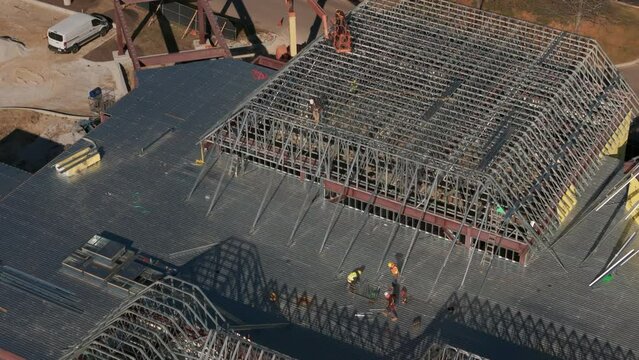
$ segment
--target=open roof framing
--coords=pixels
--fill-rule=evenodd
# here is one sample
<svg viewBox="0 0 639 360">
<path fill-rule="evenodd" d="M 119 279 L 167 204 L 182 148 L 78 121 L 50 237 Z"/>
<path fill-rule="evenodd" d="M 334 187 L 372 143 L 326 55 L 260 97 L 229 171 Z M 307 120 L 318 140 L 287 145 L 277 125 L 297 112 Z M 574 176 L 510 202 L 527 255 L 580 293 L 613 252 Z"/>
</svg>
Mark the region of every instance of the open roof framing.
<svg viewBox="0 0 639 360">
<path fill-rule="evenodd" d="M 434 344 L 427 350 L 424 355 L 420 357 L 420 360 L 489 360 L 474 354 L 470 353 L 464 350 L 453 347 L 449 345 L 444 345 Z"/>
<path fill-rule="evenodd" d="M 116 308 L 98 324 L 91 333 L 65 355 L 62 359 L 148 359 L 205 359 L 209 360 L 244 359 L 285 360 L 289 357 L 250 341 L 230 330 L 223 316 L 201 291 L 198 287 L 188 282 L 172 277 L 168 277 L 151 285 Z"/>
<path fill-rule="evenodd" d="M 456 240 L 471 237 L 495 244 L 498 251 L 515 251 L 524 263 L 547 249 L 567 210 L 561 208 L 561 199 L 568 192 L 571 197 L 578 196 L 598 168 L 602 151 L 622 124 L 638 114 L 637 98 L 596 42 L 588 38 L 455 4 L 444 0 L 366 0 L 349 14 L 348 21 L 353 40 L 353 52 L 338 55 L 330 42 L 318 38 L 225 120 L 202 136 L 203 146 L 217 145 L 222 150 L 323 184 L 331 200 L 356 199 L 355 206 L 412 226 L 437 231 Z M 318 122 L 309 108 L 310 98 L 323 104 Z M 331 223 L 324 237 L 330 236 Z"/>
<path fill-rule="evenodd" d="M 231 53 L 219 27 L 217 19 L 212 10 L 210 3 L 206 0 L 196 0 L 197 6 L 197 24 L 199 44 L 202 45 L 206 44 L 207 32 L 207 22 L 211 30 L 210 39 L 212 46 L 193 50 L 185 50 L 172 53 L 158 54 L 139 56 L 138 51 L 134 45 L 133 33 L 125 20 L 124 9 L 125 5 L 156 2 L 153 0 L 113 0 L 115 15 L 115 20 L 117 25 L 116 32 L 116 42 L 118 55 L 124 55 L 126 49 L 129 53 L 135 70 L 137 71 L 146 66 L 154 66 L 222 57 L 227 58 L 231 58 Z M 154 6 L 160 6 L 160 4 L 154 4 L 149 11 L 153 11 Z"/>
</svg>

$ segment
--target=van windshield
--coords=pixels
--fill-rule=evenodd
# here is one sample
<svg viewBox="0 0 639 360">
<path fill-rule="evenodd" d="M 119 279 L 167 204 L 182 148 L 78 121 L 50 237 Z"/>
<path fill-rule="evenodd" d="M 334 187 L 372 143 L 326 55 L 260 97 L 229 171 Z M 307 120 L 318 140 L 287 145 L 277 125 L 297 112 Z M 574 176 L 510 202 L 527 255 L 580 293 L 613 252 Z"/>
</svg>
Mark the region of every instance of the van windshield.
<svg viewBox="0 0 639 360">
<path fill-rule="evenodd" d="M 53 32 L 49 32 L 49 37 L 54 40 L 58 41 L 62 41 L 63 39 L 64 38 L 60 35 Z"/>
</svg>

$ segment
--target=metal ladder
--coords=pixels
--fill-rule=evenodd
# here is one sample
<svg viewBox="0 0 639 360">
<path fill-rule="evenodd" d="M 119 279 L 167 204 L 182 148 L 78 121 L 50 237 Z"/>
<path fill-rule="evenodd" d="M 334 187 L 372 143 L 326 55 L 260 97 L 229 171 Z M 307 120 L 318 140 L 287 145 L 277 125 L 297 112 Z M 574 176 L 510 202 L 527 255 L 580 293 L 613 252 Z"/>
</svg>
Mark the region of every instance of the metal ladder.
<svg viewBox="0 0 639 360">
<path fill-rule="evenodd" d="M 488 241 L 487 241 L 485 246 L 484 253 L 481 260 L 480 265 L 488 264 L 489 265 L 492 261 L 494 254 L 495 245 L 494 242 Z"/>
</svg>

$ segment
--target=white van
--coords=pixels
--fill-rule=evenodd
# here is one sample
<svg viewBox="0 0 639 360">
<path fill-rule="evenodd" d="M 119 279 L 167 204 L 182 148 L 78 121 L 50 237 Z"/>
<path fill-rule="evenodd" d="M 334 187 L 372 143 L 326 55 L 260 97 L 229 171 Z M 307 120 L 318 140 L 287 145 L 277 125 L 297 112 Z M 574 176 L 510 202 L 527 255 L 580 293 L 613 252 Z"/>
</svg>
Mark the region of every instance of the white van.
<svg viewBox="0 0 639 360">
<path fill-rule="evenodd" d="M 48 29 L 48 39 L 49 49 L 56 52 L 66 53 L 71 52 L 76 53 L 80 47 L 97 36 L 105 36 L 111 26 L 107 18 L 98 14 L 94 14 L 90 15 L 81 13 L 77 13 L 67 18 Z"/>
</svg>

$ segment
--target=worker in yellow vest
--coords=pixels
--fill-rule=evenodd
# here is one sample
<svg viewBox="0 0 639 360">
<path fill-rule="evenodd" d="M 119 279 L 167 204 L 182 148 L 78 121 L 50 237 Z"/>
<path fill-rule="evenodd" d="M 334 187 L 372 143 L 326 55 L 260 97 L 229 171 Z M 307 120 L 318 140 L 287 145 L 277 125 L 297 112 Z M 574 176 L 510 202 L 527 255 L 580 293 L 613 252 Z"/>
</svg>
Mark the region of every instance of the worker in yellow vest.
<svg viewBox="0 0 639 360">
<path fill-rule="evenodd" d="M 363 267 L 358 267 L 351 272 L 347 275 L 347 279 L 348 287 L 349 291 L 354 292 L 357 284 L 360 280 L 363 272 Z"/>
<path fill-rule="evenodd" d="M 396 263 L 392 261 L 389 261 L 387 265 L 393 278 L 396 279 L 399 277 L 399 269 Z"/>
</svg>

